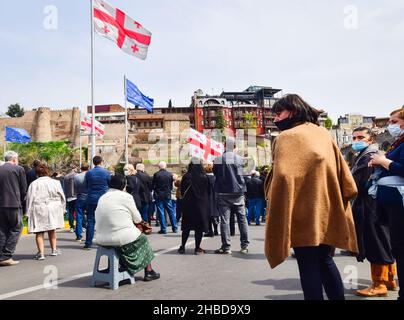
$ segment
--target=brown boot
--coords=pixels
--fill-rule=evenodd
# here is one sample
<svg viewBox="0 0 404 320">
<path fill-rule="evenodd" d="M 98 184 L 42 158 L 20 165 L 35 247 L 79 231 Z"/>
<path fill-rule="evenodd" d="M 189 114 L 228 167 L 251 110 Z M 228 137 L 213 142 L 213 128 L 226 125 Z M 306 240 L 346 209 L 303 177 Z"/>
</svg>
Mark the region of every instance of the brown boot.
<svg viewBox="0 0 404 320">
<path fill-rule="evenodd" d="M 374 283 L 375 284 L 373 284 L 367 288 L 361 290 L 357 290 L 356 293 L 358 296 L 367 297 L 386 297 L 388 294 L 386 285 Z"/>
<path fill-rule="evenodd" d="M 398 288 L 397 284 L 395 280 L 391 280 L 393 281 L 389 281 L 385 283 L 388 290 L 391 291 L 398 291 Z"/>
</svg>

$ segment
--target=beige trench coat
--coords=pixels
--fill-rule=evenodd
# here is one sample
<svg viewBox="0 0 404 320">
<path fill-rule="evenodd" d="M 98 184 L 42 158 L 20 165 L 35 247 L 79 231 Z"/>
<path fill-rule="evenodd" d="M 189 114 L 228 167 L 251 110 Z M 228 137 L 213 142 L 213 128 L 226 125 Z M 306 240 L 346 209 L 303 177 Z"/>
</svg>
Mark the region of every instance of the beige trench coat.
<svg viewBox="0 0 404 320">
<path fill-rule="evenodd" d="M 66 201 L 60 181 L 52 179 L 49 177 L 41 177 L 31 183 L 31 184 L 28 190 L 27 199 L 28 233 L 35 233 L 42 232 L 64 228 L 64 215 L 66 208 Z"/>
</svg>

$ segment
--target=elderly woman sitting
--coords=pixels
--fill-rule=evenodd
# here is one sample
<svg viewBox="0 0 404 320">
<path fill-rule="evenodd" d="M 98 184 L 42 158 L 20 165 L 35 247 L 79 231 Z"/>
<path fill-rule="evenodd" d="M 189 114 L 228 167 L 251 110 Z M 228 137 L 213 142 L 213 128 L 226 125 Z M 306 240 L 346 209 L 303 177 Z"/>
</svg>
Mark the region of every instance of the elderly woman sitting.
<svg viewBox="0 0 404 320">
<path fill-rule="evenodd" d="M 124 191 L 126 184 L 126 180 L 123 175 L 117 174 L 111 177 L 109 184 L 110 190 L 99 199 L 95 214 L 96 218 L 97 241 L 100 246 L 116 247 L 120 260 L 121 265 L 132 275 L 144 268 L 145 274 L 144 281 L 150 281 L 160 278 L 160 274 L 156 272 L 152 269 L 151 262 L 154 257 L 153 252 L 145 235 L 141 234 L 140 230 L 136 228 L 135 223 L 140 223 L 142 220 L 133 198 L 131 195 Z"/>
</svg>

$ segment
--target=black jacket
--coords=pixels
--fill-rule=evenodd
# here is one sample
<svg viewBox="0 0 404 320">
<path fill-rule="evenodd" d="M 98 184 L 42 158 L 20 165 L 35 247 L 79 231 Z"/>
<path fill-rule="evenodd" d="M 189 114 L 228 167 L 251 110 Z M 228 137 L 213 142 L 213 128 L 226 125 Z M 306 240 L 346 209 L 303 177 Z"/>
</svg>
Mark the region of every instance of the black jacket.
<svg viewBox="0 0 404 320">
<path fill-rule="evenodd" d="M 368 194 L 369 180 L 372 170 L 368 165 L 372 155 L 378 152 L 377 148 L 370 146 L 359 154 L 352 169 L 352 173 L 358 189 L 358 196 L 354 201 L 352 207 L 353 215 L 357 237 L 359 252 L 357 260 L 361 262 L 366 258 L 370 263 L 377 264 L 391 264 L 395 262 L 391 251 L 389 232 L 388 226 L 381 222 L 378 211 L 377 201 Z"/>
<path fill-rule="evenodd" d="M 169 172 L 164 169 L 160 169 L 159 171 L 154 174 L 152 184 L 154 192 L 154 199 L 157 200 L 166 200 L 171 199 L 171 193 L 173 186 L 173 177 L 172 173 Z"/>
<path fill-rule="evenodd" d="M 250 179 L 249 178 L 246 182 L 247 193 L 246 194 L 248 199 L 253 199 L 264 198 L 264 183 L 260 178 L 255 176 Z"/>
<path fill-rule="evenodd" d="M 141 182 L 141 187 L 140 198 L 143 204 L 147 204 L 151 202 L 152 200 L 151 196 L 152 182 L 152 178 L 146 173 L 141 171 L 137 171 L 136 176 Z"/>
<path fill-rule="evenodd" d="M 24 200 L 26 195 L 27 189 L 26 175 L 24 170 L 22 167 L 13 165 L 9 163 L 6 163 L 2 166 L 0 166 L 0 208 L 22 208 L 22 203 Z"/>
<path fill-rule="evenodd" d="M 239 156 L 231 152 L 226 152 L 221 156 L 216 158 L 214 162 L 213 172 L 216 178 L 215 183 L 215 190 L 217 193 L 232 194 L 244 194 L 246 191 L 245 183 L 243 175 L 243 159 Z"/>
<path fill-rule="evenodd" d="M 126 191 L 132 195 L 134 199 L 137 209 L 140 210 L 141 206 L 141 199 L 140 194 L 142 190 L 141 182 L 139 178 L 134 175 L 130 175 L 132 176 L 127 176 L 127 182 Z"/>
<path fill-rule="evenodd" d="M 27 188 L 28 188 L 31 183 L 37 179 L 36 172 L 36 170 L 37 169 L 33 168 L 31 169 L 26 172 Z"/>
</svg>

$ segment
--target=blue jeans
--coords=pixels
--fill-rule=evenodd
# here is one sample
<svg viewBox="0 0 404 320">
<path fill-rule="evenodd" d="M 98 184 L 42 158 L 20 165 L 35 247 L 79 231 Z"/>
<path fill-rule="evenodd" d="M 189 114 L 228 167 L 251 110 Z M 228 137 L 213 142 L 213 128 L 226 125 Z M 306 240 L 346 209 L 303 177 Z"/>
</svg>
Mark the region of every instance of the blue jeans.
<svg viewBox="0 0 404 320">
<path fill-rule="evenodd" d="M 344 289 L 341 277 L 339 272 L 331 255 L 331 247 L 327 245 L 322 245 L 315 247 L 293 247 L 298 264 L 300 274 L 300 278 L 305 300 L 323 300 L 323 286 L 327 295 L 330 300 L 344 300 Z"/>
<path fill-rule="evenodd" d="M 97 207 L 97 204 L 87 204 L 87 220 L 86 239 L 85 246 L 87 247 L 91 247 L 94 236 L 95 218 L 95 211 Z"/>
<path fill-rule="evenodd" d="M 149 204 L 147 203 L 143 204 L 142 205 L 139 211 L 140 211 L 141 216 L 143 220 L 143 221 L 147 222 L 151 222 L 149 220 Z"/>
<path fill-rule="evenodd" d="M 247 223 L 244 196 L 237 195 L 233 196 L 224 196 L 218 195 L 218 208 L 220 220 L 220 225 L 222 245 L 222 249 L 226 250 L 230 250 L 231 246 L 230 239 L 231 217 L 234 213 L 237 217 L 237 221 L 240 233 L 240 245 L 242 249 L 247 249 L 249 244 L 248 235 L 248 227 Z"/>
<path fill-rule="evenodd" d="M 163 200 L 156 200 L 156 203 L 157 215 L 160 221 L 161 227 L 161 232 L 166 232 L 167 227 L 166 226 L 164 211 L 166 209 L 168 213 L 169 219 L 170 219 L 173 232 L 177 232 L 177 225 L 175 213 L 174 213 L 171 199 L 165 199 Z"/>
<path fill-rule="evenodd" d="M 83 238 L 82 237 L 82 230 L 84 217 L 84 213 L 86 209 L 86 200 L 82 200 L 78 199 L 76 202 L 76 231 L 75 229 L 76 237 L 79 239 Z"/>
<path fill-rule="evenodd" d="M 260 198 L 255 198 L 253 199 L 249 199 L 248 204 L 248 222 L 249 224 L 254 216 L 255 220 L 256 225 L 259 225 L 260 223 L 260 219 L 264 203 L 264 199 Z"/>
</svg>

